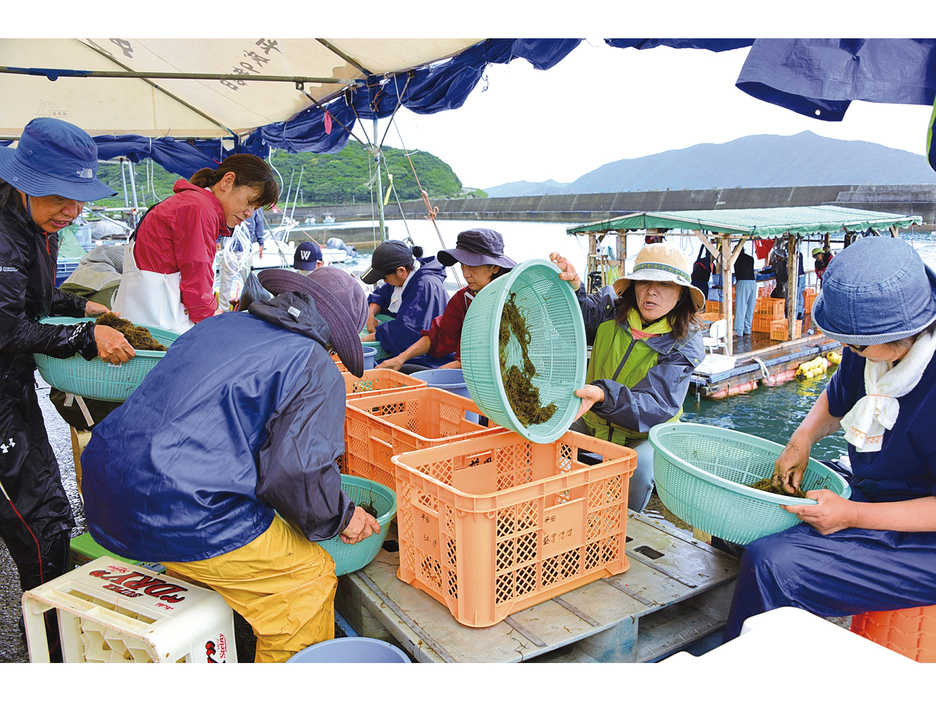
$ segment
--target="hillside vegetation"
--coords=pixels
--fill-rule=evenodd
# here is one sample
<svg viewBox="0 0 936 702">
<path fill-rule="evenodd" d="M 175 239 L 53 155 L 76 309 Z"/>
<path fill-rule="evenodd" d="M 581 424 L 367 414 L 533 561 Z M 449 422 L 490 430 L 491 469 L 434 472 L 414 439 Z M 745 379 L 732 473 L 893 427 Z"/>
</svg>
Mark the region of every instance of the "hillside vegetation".
<svg viewBox="0 0 936 702">
<path fill-rule="evenodd" d="M 376 185 L 372 185 L 375 163 L 362 145 L 352 140 L 341 152 L 334 154 L 299 153 L 293 154 L 277 150 L 269 161 L 282 178 L 279 206 L 285 209 L 287 192 L 293 179 L 288 205 L 292 206 L 298 186 L 298 206 L 310 206 L 365 202 L 376 196 Z M 461 182 L 449 166 L 438 158 L 426 152 L 411 153 L 408 160 L 405 150 L 385 148 L 386 168 L 382 168 L 381 175 L 385 195 L 389 186 L 387 174 L 389 168 L 396 195 L 401 200 L 421 199 L 419 184 L 433 198 L 455 198 L 463 196 Z M 173 185 L 179 177 L 155 164 L 133 163 L 138 200 L 148 206 L 154 203 L 154 197 L 162 200 L 171 195 Z M 120 166 L 116 163 L 100 163 L 99 177 L 119 193 L 118 197 L 99 201 L 95 205 L 122 206 L 124 189 Z"/>
</svg>

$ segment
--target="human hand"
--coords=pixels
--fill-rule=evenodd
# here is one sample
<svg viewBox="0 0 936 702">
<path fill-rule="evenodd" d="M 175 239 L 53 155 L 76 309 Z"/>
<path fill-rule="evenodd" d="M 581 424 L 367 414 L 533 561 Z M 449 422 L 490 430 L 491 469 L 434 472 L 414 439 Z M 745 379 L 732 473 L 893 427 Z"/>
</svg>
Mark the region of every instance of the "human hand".
<svg viewBox="0 0 936 702">
<path fill-rule="evenodd" d="M 795 515 L 825 536 L 857 524 L 857 507 L 854 503 L 829 490 L 813 490 L 806 493 L 808 498 L 816 500 L 819 504 L 813 505 L 780 505 L 787 511 Z"/>
<path fill-rule="evenodd" d="M 776 489 L 782 488 L 784 492 L 792 495 L 799 486 L 808 463 L 810 452 L 810 444 L 797 438 L 794 434 L 775 462 L 774 472 L 770 484 Z"/>
<path fill-rule="evenodd" d="M 85 317 L 96 317 L 111 311 L 106 306 L 92 301 L 87 301 L 85 309 Z"/>
<path fill-rule="evenodd" d="M 262 260 L 263 256 L 263 253 L 264 249 L 263 245 L 260 245 L 259 248 L 258 254 L 258 258 Z"/>
<path fill-rule="evenodd" d="M 550 254 L 550 261 L 559 267 L 561 271 L 559 277 L 562 280 L 568 281 L 574 290 L 578 290 L 581 285 L 581 279 L 570 262 L 559 254 L 555 252 Z"/>
<path fill-rule="evenodd" d="M 365 539 L 374 534 L 380 534 L 380 526 L 376 519 L 359 506 L 356 506 L 352 518 L 345 530 L 341 532 L 340 538 L 346 544 L 355 544 Z"/>
<path fill-rule="evenodd" d="M 374 334 L 378 325 L 376 317 L 372 316 L 368 316 L 366 323 L 366 329 L 370 334 Z"/>
<path fill-rule="evenodd" d="M 599 386 L 593 385 L 586 385 L 585 387 L 574 391 L 574 395 L 583 400 L 574 421 L 576 421 L 592 408 L 593 405 L 598 404 L 604 401 L 605 397 L 603 390 Z"/>
<path fill-rule="evenodd" d="M 376 369 L 382 369 L 393 370 L 398 371 L 401 366 L 403 365 L 404 361 L 398 356 L 396 357 L 388 358 L 384 360 L 376 366 Z"/>
<path fill-rule="evenodd" d="M 99 357 L 108 363 L 119 364 L 128 361 L 135 356 L 135 350 L 121 333 L 114 328 L 102 325 L 95 325 L 94 333 Z"/>
</svg>

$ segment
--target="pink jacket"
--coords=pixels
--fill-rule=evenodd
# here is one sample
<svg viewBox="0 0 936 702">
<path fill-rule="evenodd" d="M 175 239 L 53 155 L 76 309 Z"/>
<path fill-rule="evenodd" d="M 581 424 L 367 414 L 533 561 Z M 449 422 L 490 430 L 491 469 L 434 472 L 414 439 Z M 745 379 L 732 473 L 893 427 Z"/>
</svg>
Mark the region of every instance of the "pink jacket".
<svg viewBox="0 0 936 702">
<path fill-rule="evenodd" d="M 214 314 L 218 306 L 213 294 L 214 274 L 214 262 L 218 236 L 229 236 L 231 232 L 226 225 L 223 208 L 214 194 L 181 178 L 174 185 L 174 195 L 156 206 L 145 218 L 140 225 L 134 250 L 136 263 L 139 269 L 165 274 L 181 273 L 180 289 L 182 302 L 192 321 L 196 323 Z"/>
</svg>

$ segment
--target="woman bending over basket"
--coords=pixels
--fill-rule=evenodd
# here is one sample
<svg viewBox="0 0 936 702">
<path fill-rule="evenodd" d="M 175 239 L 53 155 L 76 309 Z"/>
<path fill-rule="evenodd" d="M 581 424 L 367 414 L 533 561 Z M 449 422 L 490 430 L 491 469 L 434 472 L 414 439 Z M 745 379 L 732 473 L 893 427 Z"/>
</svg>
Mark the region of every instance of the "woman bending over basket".
<svg viewBox="0 0 936 702">
<path fill-rule="evenodd" d="M 174 195 L 148 209 L 125 248 L 123 272 L 112 310 L 140 325 L 154 326 L 178 333 L 184 332 L 203 319 L 221 313 L 214 295 L 214 263 L 219 237 L 230 237 L 235 226 L 252 218 L 256 209 L 275 204 L 280 192 L 272 169 L 260 158 L 245 153 L 227 157 L 216 169 L 204 168 L 195 173 L 189 181 L 181 179 L 174 184 Z"/>
<path fill-rule="evenodd" d="M 55 288 L 59 232 L 80 215 L 86 202 L 117 194 L 97 178 L 97 146 L 90 136 L 74 125 L 56 119 L 38 118 L 26 125 L 17 149 L 0 148 L 0 387 L 0 533 L 17 567 L 24 592 L 65 573 L 68 564 L 73 514 L 61 480 L 58 464 L 48 439 L 36 392 L 34 352 L 65 359 L 79 353 L 88 361 L 98 356 L 114 364 L 128 361 L 136 353 L 118 330 L 90 323 L 71 325 L 41 325 L 38 320 L 51 315 L 74 317 L 98 315 L 108 311 L 105 306 Z M 54 633 L 50 635 L 50 651 L 56 656 Z M 47 630 L 54 630 L 54 615 L 48 618 Z"/>
<path fill-rule="evenodd" d="M 857 241 L 834 258 L 825 273 L 822 291 L 814 304 L 813 317 L 822 334 L 847 346 L 840 366 L 776 462 L 773 483 L 790 492 L 800 484 L 813 443 L 842 428 L 849 446 L 851 499 L 845 499 L 826 489 L 806 493 L 819 504 L 782 507 L 805 522 L 746 545 L 724 639 L 737 637 L 746 618 L 781 606 L 794 606 L 826 618 L 936 604 L 936 432 L 933 425 L 936 408 L 936 275 L 909 244 L 895 238 L 870 237 Z"/>
<path fill-rule="evenodd" d="M 633 272 L 592 295 L 587 295 L 578 274 L 569 262 L 555 252 L 549 257 L 562 271 L 560 278 L 568 281 L 576 291 L 584 320 L 587 338 L 593 343 L 586 378 L 588 384 L 574 393 L 583 400 L 579 415 L 571 429 L 632 448 L 637 452 L 638 462 L 630 481 L 628 507 L 639 512 L 647 506 L 653 487 L 653 450 L 648 440 L 649 430 L 657 424 L 679 420 L 693 369 L 703 360 L 704 352 L 695 315 L 706 306 L 704 295 L 690 283 L 691 261 L 682 251 L 666 244 L 650 244 L 643 247 L 637 255 Z"/>
</svg>

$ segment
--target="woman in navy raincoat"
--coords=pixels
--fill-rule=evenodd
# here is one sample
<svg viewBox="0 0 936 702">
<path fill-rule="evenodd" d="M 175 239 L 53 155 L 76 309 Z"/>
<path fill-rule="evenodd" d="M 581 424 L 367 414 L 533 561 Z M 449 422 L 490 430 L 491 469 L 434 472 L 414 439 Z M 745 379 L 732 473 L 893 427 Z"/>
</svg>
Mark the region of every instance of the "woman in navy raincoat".
<svg viewBox="0 0 936 702">
<path fill-rule="evenodd" d="M 834 258 L 827 270 L 822 291 L 814 304 L 813 317 L 824 335 L 845 344 L 842 364 L 777 459 L 773 482 L 790 493 L 799 486 L 813 443 L 841 428 L 849 445 L 851 499 L 845 499 L 826 489 L 806 493 L 819 504 L 785 508 L 804 521 L 788 530 L 756 540 L 745 547 L 735 594 L 725 632 L 725 641 L 737 637 L 746 618 L 777 607 L 794 606 L 827 618 L 936 604 L 936 434 L 933 419 L 936 408 L 936 276 L 910 245 L 896 238 L 872 237 L 857 241 Z"/>
<path fill-rule="evenodd" d="M 365 319 L 365 291 L 348 273 L 336 267 L 322 267 L 306 275 L 274 268 L 259 273 L 261 284 L 276 295 L 270 302 L 253 301 L 247 313 L 226 314 L 206 319 L 182 335 L 126 401 L 99 424 L 82 456 L 86 514 L 93 539 L 114 553 L 136 560 L 163 562 L 171 573 L 211 586 L 250 623 L 257 635 L 256 662 L 282 662 L 306 647 L 334 636 L 333 600 L 337 583 L 334 561 L 316 542 L 339 536 L 350 545 L 380 531 L 377 521 L 343 493 L 337 460 L 344 452 L 344 418 L 345 384 L 328 351 L 333 348 L 352 375 L 363 376 L 363 351 L 358 336 Z"/>
</svg>

